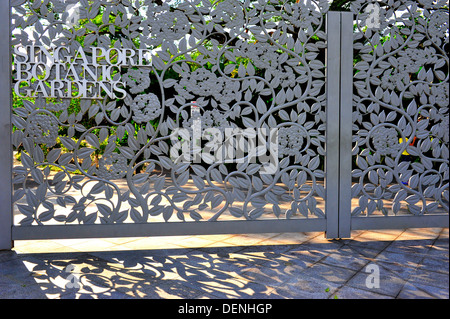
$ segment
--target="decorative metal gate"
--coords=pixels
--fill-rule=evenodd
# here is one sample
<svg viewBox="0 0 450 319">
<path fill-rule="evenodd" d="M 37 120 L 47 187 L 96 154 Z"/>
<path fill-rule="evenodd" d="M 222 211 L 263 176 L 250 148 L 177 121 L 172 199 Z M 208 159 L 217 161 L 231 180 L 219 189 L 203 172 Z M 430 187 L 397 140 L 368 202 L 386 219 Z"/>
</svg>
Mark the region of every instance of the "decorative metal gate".
<svg viewBox="0 0 450 319">
<path fill-rule="evenodd" d="M 352 229 L 448 226 L 448 4 L 437 1 L 354 1 L 351 12 L 328 12 L 328 1 L 249 0 L 129 1 L 12 0 L 0 3 L 0 20 L 3 31 L 0 40 L 3 59 L 0 96 L 5 103 L 0 110 L 0 135 L 12 143 L 2 143 L 1 150 L 10 155 L 14 150 L 14 165 L 9 156 L 0 157 L 0 198 L 3 208 L 0 215 L 0 248 L 11 248 L 10 240 L 27 239 L 272 232 L 324 231 L 329 239 L 350 237 Z"/>
<path fill-rule="evenodd" d="M 390 1 L 376 2 L 356 1 L 352 3 L 352 11 L 355 15 L 354 55 L 358 62 L 354 65 L 353 100 L 342 111 L 348 114 L 348 123 L 352 123 L 343 134 L 351 136 L 352 144 L 346 144 L 344 161 L 349 161 L 351 153 L 353 163 L 351 195 L 351 209 L 345 210 L 350 223 L 346 222 L 347 234 L 352 229 L 402 228 L 413 227 L 448 227 L 449 197 L 449 22 L 448 1 L 419 0 L 415 1 Z M 380 18 L 374 23 L 372 17 L 375 13 Z"/>
</svg>

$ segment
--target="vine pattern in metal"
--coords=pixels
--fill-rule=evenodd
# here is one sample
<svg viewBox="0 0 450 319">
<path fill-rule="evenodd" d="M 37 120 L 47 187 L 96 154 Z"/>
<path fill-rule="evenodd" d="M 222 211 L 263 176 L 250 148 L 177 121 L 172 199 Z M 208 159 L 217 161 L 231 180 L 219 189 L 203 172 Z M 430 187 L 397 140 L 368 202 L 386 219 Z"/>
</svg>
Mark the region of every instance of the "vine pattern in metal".
<svg viewBox="0 0 450 319">
<path fill-rule="evenodd" d="M 174 2 L 139 0 L 60 1 L 56 0 L 12 0 L 12 46 L 38 45 L 46 47 L 69 47 L 74 51 L 82 45 L 88 56 L 91 47 L 142 49 L 151 50 L 151 64 L 137 68 L 123 68 L 119 75 L 126 84 L 126 99 L 47 99 L 43 97 L 20 99 L 24 105 L 13 109 L 13 144 L 21 161 L 14 168 L 14 198 L 18 225 L 142 223 L 157 221 L 189 221 L 229 219 L 251 220 L 265 218 L 325 218 L 324 212 L 317 203 L 325 197 L 322 163 L 325 152 L 325 78 L 324 55 L 326 36 L 323 30 L 324 16 L 328 9 L 328 1 L 249 1 L 227 0 L 214 2 L 197 0 Z M 177 128 L 190 128 L 192 120 L 189 110 L 194 101 L 199 108 L 202 126 L 220 128 L 277 128 L 279 132 L 279 170 L 273 175 L 259 175 L 260 163 L 216 163 L 209 165 L 194 163 L 174 163 L 169 156 L 171 146 L 170 133 Z M 69 20 L 75 9 L 78 21 Z"/>
<path fill-rule="evenodd" d="M 449 73 L 449 22 L 448 1 L 419 0 L 415 1 L 398 0 L 382 1 L 358 1 L 352 2 L 352 11 L 356 17 L 356 31 L 354 35 L 354 56 L 358 61 L 354 66 L 353 125 L 353 157 L 352 216 L 393 215 L 416 215 L 448 213 L 449 191 Z"/>
</svg>

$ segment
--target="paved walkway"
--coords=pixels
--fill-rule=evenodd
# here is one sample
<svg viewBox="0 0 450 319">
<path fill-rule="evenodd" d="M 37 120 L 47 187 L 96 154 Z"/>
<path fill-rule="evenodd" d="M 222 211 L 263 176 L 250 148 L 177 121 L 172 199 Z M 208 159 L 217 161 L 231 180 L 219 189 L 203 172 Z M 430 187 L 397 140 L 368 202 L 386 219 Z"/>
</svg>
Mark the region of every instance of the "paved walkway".
<svg viewBox="0 0 450 319">
<path fill-rule="evenodd" d="M 198 299 L 202 298 L 223 299 L 239 298 L 254 299 L 306 298 L 310 299 L 339 298 L 397 298 L 401 299 L 424 298 L 449 299 L 449 228 L 420 229 L 369 231 L 354 232 L 351 240 L 330 241 L 323 238 L 323 233 L 187 236 L 142 238 L 122 238 L 63 240 L 16 241 L 14 250 L 0 252 L 0 298 L 34 299 L 39 298 L 129 298 Z"/>
</svg>

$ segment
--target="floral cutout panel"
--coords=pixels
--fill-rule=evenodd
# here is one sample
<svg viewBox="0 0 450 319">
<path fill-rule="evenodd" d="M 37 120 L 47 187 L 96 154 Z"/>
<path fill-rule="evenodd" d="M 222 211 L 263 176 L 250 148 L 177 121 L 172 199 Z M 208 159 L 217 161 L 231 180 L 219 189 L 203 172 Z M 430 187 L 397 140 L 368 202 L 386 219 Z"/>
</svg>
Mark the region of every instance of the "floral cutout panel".
<svg viewBox="0 0 450 319">
<path fill-rule="evenodd" d="M 449 91 L 449 20 L 448 1 L 419 0 L 415 1 L 357 1 L 352 2 L 352 11 L 355 15 L 354 52 L 355 64 L 354 69 L 353 126 L 352 216 L 416 216 L 449 213 Z"/>
<path fill-rule="evenodd" d="M 329 1 L 245 0 L 130 1 L 56 0 L 12 0 L 13 107 L 12 111 L 14 158 L 14 223 L 18 226 L 61 224 L 103 224 L 233 220 L 325 218 L 324 202 L 326 93 L 325 88 L 325 19 Z M 389 137 L 369 129 L 360 139 L 374 139 L 373 158 L 392 156 L 402 148 L 394 136 L 401 129 L 409 139 L 420 126 L 419 146 L 414 149 L 427 161 L 409 165 L 404 171 L 416 170 L 411 178 L 419 174 L 419 179 L 433 176 L 429 195 L 440 201 L 444 200 L 442 185 L 448 178 L 448 171 L 442 171 L 435 165 L 448 159 L 448 150 L 441 145 L 448 137 L 441 126 L 449 125 L 440 107 L 415 102 L 414 111 L 403 111 L 386 117 L 395 124 L 382 124 L 390 129 Z M 431 42 L 424 49 L 415 46 L 435 68 L 428 67 L 418 77 L 433 80 L 433 85 L 404 85 L 400 91 L 384 87 L 393 83 L 382 78 L 383 73 L 376 77 L 383 94 L 370 95 L 370 88 L 363 88 L 371 99 L 379 125 L 386 102 L 377 102 L 389 92 L 390 102 L 419 97 L 441 104 L 448 100 L 448 86 L 436 84 L 448 62 L 439 42 L 443 25 L 435 25 L 432 30 L 422 26 L 419 42 Z M 396 60 L 395 74 L 409 75 L 400 61 L 402 54 L 392 54 L 392 61 Z M 366 70 L 379 70 L 378 64 L 391 62 L 374 56 Z M 388 178 L 391 165 L 369 173 Z M 395 191 L 420 196 L 411 184 Z M 428 113 L 427 119 L 420 123 L 414 116 L 420 108 Z M 431 157 L 422 156 L 425 140 L 434 151 Z M 226 151 L 223 144 L 234 149 L 234 156 L 216 156 Z M 358 143 L 356 153 L 368 163 L 367 155 Z M 367 95 L 357 99 L 357 105 L 366 105 Z M 392 165 L 397 165 L 399 158 L 392 157 Z M 263 170 L 270 163 L 273 171 Z M 396 123 L 403 118 L 404 128 Z M 429 15 L 444 14 L 430 10 Z"/>
</svg>

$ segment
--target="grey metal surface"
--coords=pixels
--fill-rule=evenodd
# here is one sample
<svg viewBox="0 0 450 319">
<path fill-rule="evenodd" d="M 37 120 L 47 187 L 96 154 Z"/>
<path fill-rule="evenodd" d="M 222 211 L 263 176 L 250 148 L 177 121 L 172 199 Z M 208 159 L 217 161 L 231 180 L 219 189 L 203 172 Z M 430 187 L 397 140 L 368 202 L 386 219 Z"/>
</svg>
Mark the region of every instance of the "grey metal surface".
<svg viewBox="0 0 450 319">
<path fill-rule="evenodd" d="M 161 236 L 184 235 L 189 235 L 240 234 L 263 233 L 285 232 L 289 233 L 323 231 L 327 228 L 325 219 L 316 219 L 300 220 L 296 220 L 280 220 L 276 222 L 267 220 L 249 221 L 225 221 L 210 223 L 177 222 L 167 223 L 140 223 L 142 224 L 131 223 L 111 225 L 100 225 L 96 224 L 88 225 L 59 225 L 37 226 L 13 227 L 12 232 L 13 238 L 25 240 L 38 239 L 84 238 L 125 237 L 138 237 Z"/>
<path fill-rule="evenodd" d="M 327 35 L 328 39 L 327 56 L 327 122 L 326 145 L 326 201 L 327 223 L 326 238 L 339 238 L 339 154 L 340 148 L 339 137 L 339 133 L 340 125 L 339 121 L 340 107 L 340 102 L 339 98 L 340 94 L 341 52 L 341 34 L 340 29 L 341 17 L 340 12 L 329 12 L 327 16 Z"/>
<path fill-rule="evenodd" d="M 12 243 L 11 231 L 12 223 L 12 162 L 11 139 L 11 93 L 10 89 L 11 85 L 11 71 L 10 48 L 9 43 L 10 33 L 7 31 L 10 30 L 10 6 L 9 1 L 1 1 L 0 4 L 0 38 L 0 135 L 1 139 L 0 144 L 0 233 L 0 249 L 12 249 Z"/>
<path fill-rule="evenodd" d="M 434 216 L 397 216 L 394 218 L 388 218 L 381 216 L 371 218 L 361 217 L 353 217 L 351 220 L 351 226 L 352 230 L 366 230 L 389 229 L 423 228 L 440 227 L 448 227 L 449 220 L 447 215 L 438 215 Z"/>
<path fill-rule="evenodd" d="M 11 61 L 2 59 L 0 98 L 9 108 L 0 107 L 1 137 L 13 143 L 1 143 L 5 155 L 17 150 L 20 157 L 11 174 L 11 157 L 0 157 L 0 200 L 5 210 L 0 211 L 0 247 L 10 248 L 12 223 L 14 239 L 111 236 L 199 234 L 281 231 L 326 231 L 326 238 L 348 238 L 352 229 L 448 226 L 448 142 L 448 49 L 448 8 L 431 1 L 353 1 L 352 12 L 329 12 L 326 0 L 291 3 L 266 0 L 241 2 L 232 0 L 214 3 L 199 0 L 183 1 L 171 9 L 168 3 L 136 7 L 137 3 L 82 2 L 79 7 L 55 0 L 40 9 L 41 2 L 16 1 L 13 16 L 9 18 L 9 3 L 3 1 L 3 24 L 13 20 L 12 46 L 36 45 L 40 48 L 63 47 L 76 51 L 82 36 L 88 60 L 97 49 L 124 48 L 137 56 L 125 58 L 123 67 L 117 75 L 124 85 L 125 99 L 107 95 L 77 99 L 45 99 L 42 95 L 22 100 L 23 106 L 12 110 L 12 119 L 15 129 L 11 137 L 10 91 Z M 206 161 L 189 145 L 190 162 L 175 162 L 170 150 L 180 142 L 170 134 L 178 129 L 193 135 L 199 130 L 211 129 L 222 134 L 229 129 L 275 129 L 278 133 L 275 173 L 264 174 L 262 162 L 250 162 L 252 146 L 240 158 Z M 8 33 L 1 33 L 1 50 L 10 49 Z M 141 64 L 144 52 L 148 52 L 151 61 Z M 34 82 L 29 85 L 30 92 L 42 89 Z M 14 221 L 9 210 L 12 198 L 15 206 Z M 403 151 L 411 153 L 409 163 L 402 158 Z M 34 62 L 24 62 L 25 68 L 32 69 Z M 49 71 L 49 82 L 58 76 Z M 417 141 L 413 147 L 405 139 Z"/>
<path fill-rule="evenodd" d="M 71 73 L 82 72 L 87 65 L 96 65 L 95 59 L 89 60 L 94 53 L 111 48 L 127 49 L 137 56 L 126 59 L 118 76 L 124 82 L 126 97 L 122 99 L 104 95 L 103 100 L 92 97 L 54 100 L 52 94 L 62 94 L 57 91 L 50 91 L 47 101 L 38 82 L 32 82 L 27 90 L 38 93 L 35 99 L 23 99 L 24 107 L 13 110 L 15 128 L 13 144 L 21 156 L 20 163 L 14 167 L 15 238 L 46 226 L 123 224 L 124 234 L 132 224 L 144 225 L 165 222 L 175 230 L 181 228 L 171 223 L 200 221 L 202 225 L 182 226 L 209 233 L 210 223 L 227 221 L 219 226 L 232 233 L 248 224 L 252 232 L 267 230 L 268 222 L 294 230 L 285 220 L 293 220 L 292 225 L 324 225 L 327 215 L 323 206 L 325 192 L 323 162 L 325 154 L 326 108 L 324 52 L 327 38 L 322 29 L 328 9 L 328 1 L 301 2 L 241 1 L 229 0 L 214 3 L 196 0 L 161 5 L 151 2 L 140 8 L 137 3 L 82 2 L 76 7 L 54 0 L 43 9 L 40 2 L 28 7 L 26 0 L 16 2 L 12 45 L 33 45 L 49 51 L 50 46 L 78 51 L 80 37 L 84 39 L 84 52 L 88 62 L 81 58 Z M 194 134 L 196 122 L 203 129 L 214 129 L 223 133 L 227 128 L 278 130 L 277 153 L 277 170 L 271 174 L 263 174 L 261 161 L 251 162 L 250 150 L 242 157 L 225 161 L 199 162 L 175 162 L 170 152 L 175 143 L 170 133 L 180 128 Z M 332 160 L 333 182 L 332 208 L 337 207 L 337 167 Z M 337 211 L 332 211 L 328 223 L 337 237 Z M 140 63 L 140 53 L 151 54 L 151 63 Z M 244 223 L 237 228 L 227 226 L 232 219 Z M 327 138 L 339 137 L 338 124 Z M 48 82 L 56 81 L 58 73 L 49 72 Z M 339 98 L 333 106 L 335 116 L 339 115 Z M 23 67 L 33 69 L 35 62 L 28 60 Z M 26 94 L 25 88 L 17 88 L 15 93 Z M 104 62 L 110 66 L 113 59 L 107 57 Z M 331 156 L 338 160 L 338 153 L 330 151 Z M 339 67 L 339 58 L 333 62 Z"/>
<path fill-rule="evenodd" d="M 341 12 L 341 24 L 340 28 L 341 38 L 341 57 L 340 62 L 341 66 L 340 73 L 340 103 L 339 118 L 340 122 L 339 145 L 339 197 L 338 201 L 339 211 L 339 238 L 349 238 L 351 235 L 351 225 L 350 221 L 351 213 L 351 181 L 352 159 L 351 153 L 352 141 L 352 127 L 350 124 L 352 121 L 352 104 L 353 82 L 353 13 L 349 12 Z"/>
<path fill-rule="evenodd" d="M 360 60 L 354 66 L 353 124 L 352 151 L 354 166 L 352 173 L 352 224 L 359 228 L 394 228 L 408 226 L 408 220 L 417 227 L 421 220 L 423 225 L 433 224 L 448 227 L 449 199 L 449 69 L 448 48 L 449 42 L 448 1 L 391 1 L 387 3 L 375 1 L 353 1 L 352 6 L 356 24 L 353 49 Z"/>
</svg>

